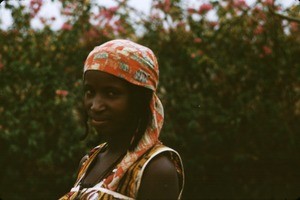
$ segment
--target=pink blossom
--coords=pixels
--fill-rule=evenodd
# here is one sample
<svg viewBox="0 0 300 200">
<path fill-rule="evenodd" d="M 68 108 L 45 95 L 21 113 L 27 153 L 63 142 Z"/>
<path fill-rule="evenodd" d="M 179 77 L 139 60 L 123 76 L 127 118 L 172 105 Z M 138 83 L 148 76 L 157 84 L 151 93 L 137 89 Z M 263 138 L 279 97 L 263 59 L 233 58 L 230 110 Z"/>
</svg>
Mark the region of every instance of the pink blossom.
<svg viewBox="0 0 300 200">
<path fill-rule="evenodd" d="M 97 33 L 96 29 L 90 29 L 90 30 L 86 32 L 86 35 L 88 39 L 94 38 L 98 37 L 98 31 Z"/>
<path fill-rule="evenodd" d="M 182 21 L 180 21 L 179 23 L 178 21 L 177 27 L 185 27 L 186 23 Z"/>
<path fill-rule="evenodd" d="M 246 0 L 236 0 L 233 2 L 233 6 L 237 7 L 238 8 L 247 7 L 247 5 L 245 1 Z"/>
<path fill-rule="evenodd" d="M 106 18 L 108 20 L 112 19 L 114 13 L 108 10 L 102 10 L 100 14 L 101 15 L 105 17 L 103 18 Z"/>
<path fill-rule="evenodd" d="M 262 10 L 260 7 L 255 7 L 253 10 L 253 12 L 259 13 L 263 11 Z"/>
<path fill-rule="evenodd" d="M 66 90 L 56 90 L 56 95 L 60 97 L 66 97 L 67 96 L 69 92 Z"/>
<path fill-rule="evenodd" d="M 195 58 L 196 56 L 195 52 L 194 54 L 193 52 L 191 55 L 191 58 Z"/>
<path fill-rule="evenodd" d="M 102 35 L 106 37 L 110 37 L 110 33 L 111 32 L 107 31 L 106 27 L 104 30 L 103 28 Z"/>
<path fill-rule="evenodd" d="M 202 50 L 198 50 L 197 53 L 199 56 L 203 55 L 203 51 Z"/>
<path fill-rule="evenodd" d="M 198 37 L 194 39 L 194 43 L 201 43 L 202 41 L 202 39 Z"/>
<path fill-rule="evenodd" d="M 188 8 L 187 11 L 189 14 L 193 14 L 197 12 L 196 11 L 194 8 Z"/>
<path fill-rule="evenodd" d="M 117 35 L 119 33 L 125 34 L 126 32 L 126 30 L 122 24 L 123 24 L 121 20 L 118 20 L 114 22 L 114 24 L 113 28 Z"/>
<path fill-rule="evenodd" d="M 43 1 L 41 0 L 31 0 L 30 3 L 29 8 L 30 6 L 30 9 L 34 12 L 31 12 L 31 17 L 34 17 L 39 11 L 42 5 Z"/>
<path fill-rule="evenodd" d="M 272 54 L 272 49 L 269 47 L 265 45 L 262 47 L 265 55 L 269 55 Z"/>
<path fill-rule="evenodd" d="M 298 27 L 299 27 L 298 23 L 294 22 L 292 22 L 291 21 L 290 26 L 291 31 L 296 32 L 298 31 Z"/>
<path fill-rule="evenodd" d="M 122 25 L 118 25 L 116 28 L 117 32 L 125 34 L 123 33 L 126 33 L 126 30 Z"/>
<path fill-rule="evenodd" d="M 68 31 L 72 29 L 72 25 L 71 25 L 68 23 L 64 23 L 61 28 L 63 30 L 68 30 Z"/>
<path fill-rule="evenodd" d="M 115 7 L 110 7 L 108 10 L 111 12 L 115 12 L 120 8 L 117 6 L 113 6 Z"/>
<path fill-rule="evenodd" d="M 61 13 L 64 15 L 69 16 L 73 14 L 72 10 L 68 9 L 64 9 L 64 11 L 63 9 Z"/>
<path fill-rule="evenodd" d="M 165 0 L 164 9 L 165 12 L 168 12 L 170 9 L 171 5 L 171 1 L 169 0 Z"/>
<path fill-rule="evenodd" d="M 268 6 L 272 6 L 274 4 L 274 0 L 265 0 L 263 3 Z"/>
<path fill-rule="evenodd" d="M 212 21 L 208 24 L 212 27 L 214 27 L 218 25 L 218 22 L 214 21 Z"/>
<path fill-rule="evenodd" d="M 263 33 L 264 31 L 264 27 L 260 25 L 258 26 L 257 26 L 255 30 L 252 32 L 256 35 L 259 35 Z"/>
<path fill-rule="evenodd" d="M 265 20 L 267 19 L 266 14 L 264 12 L 260 12 L 258 16 L 260 19 Z"/>
<path fill-rule="evenodd" d="M 154 8 L 161 9 L 163 6 L 162 2 L 156 1 L 154 1 L 153 4 Z"/>
<path fill-rule="evenodd" d="M 212 9 L 213 7 L 211 4 L 205 3 L 201 5 L 198 11 L 199 14 L 204 14 Z"/>
</svg>

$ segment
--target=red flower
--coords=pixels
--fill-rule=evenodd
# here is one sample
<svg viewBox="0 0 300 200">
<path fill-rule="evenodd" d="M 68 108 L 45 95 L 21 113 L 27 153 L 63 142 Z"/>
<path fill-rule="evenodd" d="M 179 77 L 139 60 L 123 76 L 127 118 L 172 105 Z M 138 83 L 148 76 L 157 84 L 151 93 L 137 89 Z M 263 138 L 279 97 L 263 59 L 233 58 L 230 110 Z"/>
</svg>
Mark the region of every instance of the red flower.
<svg viewBox="0 0 300 200">
<path fill-rule="evenodd" d="M 66 90 L 56 90 L 56 95 L 60 97 L 66 97 L 68 95 L 68 91 Z"/>
<path fill-rule="evenodd" d="M 179 21 L 176 25 L 176 27 L 180 29 L 185 29 L 183 30 L 187 31 L 186 27 L 186 23 L 182 21 Z"/>
<path fill-rule="evenodd" d="M 211 9 L 214 7 L 210 4 L 204 3 L 206 4 L 202 4 L 199 9 L 198 12 L 200 14 L 204 14 L 211 10 Z"/>
<path fill-rule="evenodd" d="M 202 50 L 198 50 L 197 53 L 199 56 L 203 55 L 203 51 Z"/>
<path fill-rule="evenodd" d="M 103 16 L 105 19 L 110 20 L 113 18 L 114 12 L 113 12 L 109 10 L 104 10 L 100 11 L 100 16 Z"/>
<path fill-rule="evenodd" d="M 265 0 L 263 3 L 268 6 L 272 6 L 274 3 L 274 1 L 272 0 Z"/>
<path fill-rule="evenodd" d="M 65 9 L 61 11 L 62 14 L 68 16 L 72 15 L 73 13 L 71 9 Z"/>
<path fill-rule="evenodd" d="M 115 7 L 111 7 L 108 9 L 109 11 L 114 13 L 115 12 L 120 8 L 117 6 L 113 6 Z"/>
<path fill-rule="evenodd" d="M 68 24 L 69 23 L 64 23 L 61 28 L 63 30 L 71 30 L 72 29 L 72 25 Z"/>
<path fill-rule="evenodd" d="M 99 35 L 96 29 L 94 28 L 92 28 L 85 33 L 85 34 L 88 39 L 97 38 Z"/>
<path fill-rule="evenodd" d="M 194 43 L 201 43 L 202 41 L 202 39 L 198 37 L 194 39 Z"/>
<path fill-rule="evenodd" d="M 38 13 L 42 5 L 43 1 L 41 0 L 31 0 L 30 3 L 29 8 L 30 6 L 31 11 L 32 9 L 31 16 L 33 17 Z"/>
<path fill-rule="evenodd" d="M 292 22 L 291 21 L 290 26 L 291 31 L 296 32 L 298 31 L 298 27 L 299 27 L 298 23 L 294 22 Z"/>
<path fill-rule="evenodd" d="M 193 8 L 188 8 L 187 11 L 189 14 L 193 14 L 197 11 Z"/>
<path fill-rule="evenodd" d="M 269 47 L 265 45 L 262 47 L 265 55 L 269 55 L 272 54 L 272 49 Z"/>
<path fill-rule="evenodd" d="M 255 35 L 259 35 L 263 33 L 264 31 L 264 30 L 263 26 L 260 25 L 256 27 L 256 28 L 253 32 Z"/>
<path fill-rule="evenodd" d="M 235 0 L 233 3 L 234 6 L 238 8 L 247 7 L 247 5 L 245 1 L 246 0 Z"/>
<path fill-rule="evenodd" d="M 214 27 L 218 25 L 218 22 L 214 21 L 210 21 L 212 22 L 209 22 L 209 25 L 212 27 Z"/>
<path fill-rule="evenodd" d="M 165 0 L 164 9 L 165 12 L 168 12 L 170 9 L 171 5 L 171 1 L 169 0 Z"/>
</svg>

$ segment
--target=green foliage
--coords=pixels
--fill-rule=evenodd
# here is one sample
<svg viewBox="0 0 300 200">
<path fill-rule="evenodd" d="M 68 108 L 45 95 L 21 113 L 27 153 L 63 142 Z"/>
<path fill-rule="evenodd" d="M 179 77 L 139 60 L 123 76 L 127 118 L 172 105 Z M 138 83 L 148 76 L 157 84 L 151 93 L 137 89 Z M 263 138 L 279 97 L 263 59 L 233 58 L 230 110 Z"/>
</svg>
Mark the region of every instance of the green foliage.
<svg viewBox="0 0 300 200">
<path fill-rule="evenodd" d="M 183 199 L 206 198 L 298 198 L 300 185 L 299 174 L 300 161 L 298 154 L 300 150 L 299 136 L 300 97 L 300 43 L 299 24 L 284 20 L 269 11 L 272 5 L 268 5 L 268 1 L 258 1 L 252 8 L 238 1 L 215 1 L 210 4 L 204 4 L 197 8 L 184 8 L 184 1 L 153 1 L 150 17 L 139 15 L 132 17 L 134 10 L 127 5 L 127 1 L 118 1 L 118 7 L 106 8 L 87 2 L 63 1 L 62 14 L 66 17 L 66 22 L 60 31 L 51 31 L 51 23 L 44 20 L 44 28 L 36 31 L 30 27 L 30 21 L 37 15 L 40 4 L 35 5 L 31 4 L 29 8 L 22 6 L 12 6 L 9 1 L 5 1 L 6 8 L 12 11 L 14 22 L 8 30 L 0 30 L 0 163 L 2 174 L 0 181 L 0 199 L 55 199 L 69 190 L 74 181 L 78 163 L 87 150 L 98 143 L 95 136 L 85 141 L 79 141 L 85 131 L 82 123 L 81 94 L 81 83 L 83 63 L 88 53 L 95 46 L 113 38 L 129 38 L 150 47 L 158 57 L 160 68 L 160 87 L 158 91 L 165 108 L 165 123 L 162 134 L 163 142 L 179 151 L 182 157 L 186 174 L 186 182 Z M 298 18 L 299 4 L 282 12 Z M 217 21 L 212 21 L 206 14 L 215 10 Z M 94 7 L 99 7 L 99 14 L 91 14 Z M 133 31 L 137 27 L 143 34 Z M 274 9 L 279 10 L 280 6 L 276 5 Z"/>
</svg>

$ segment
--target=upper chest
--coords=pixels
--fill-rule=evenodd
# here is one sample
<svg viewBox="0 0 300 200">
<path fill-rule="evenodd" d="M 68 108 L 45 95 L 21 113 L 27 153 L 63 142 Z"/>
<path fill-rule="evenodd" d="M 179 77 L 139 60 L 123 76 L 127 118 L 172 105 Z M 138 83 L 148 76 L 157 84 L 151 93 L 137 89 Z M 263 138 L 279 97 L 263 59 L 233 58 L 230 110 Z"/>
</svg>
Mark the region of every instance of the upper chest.
<svg viewBox="0 0 300 200">
<path fill-rule="evenodd" d="M 84 186 L 85 185 L 91 186 L 96 184 L 109 175 L 114 169 L 121 158 L 122 155 L 116 154 L 109 154 L 99 153 L 94 159 L 88 167 L 84 176 L 81 182 Z"/>
</svg>

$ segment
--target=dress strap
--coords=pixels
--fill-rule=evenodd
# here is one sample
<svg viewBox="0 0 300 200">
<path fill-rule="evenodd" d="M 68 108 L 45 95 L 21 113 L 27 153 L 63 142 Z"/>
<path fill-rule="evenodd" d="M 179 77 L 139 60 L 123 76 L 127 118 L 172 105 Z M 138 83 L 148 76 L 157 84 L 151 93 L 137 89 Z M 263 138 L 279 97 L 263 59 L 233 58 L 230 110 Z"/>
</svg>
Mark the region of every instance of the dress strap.
<svg viewBox="0 0 300 200">
<path fill-rule="evenodd" d="M 77 179 L 74 185 L 74 189 L 75 188 L 79 185 L 80 182 L 84 177 L 88 168 L 95 158 L 99 153 L 102 149 L 106 147 L 107 143 L 102 143 L 94 148 L 85 156 L 86 158 L 81 164 L 80 168 L 79 166 L 79 171 L 77 177 Z"/>
</svg>

